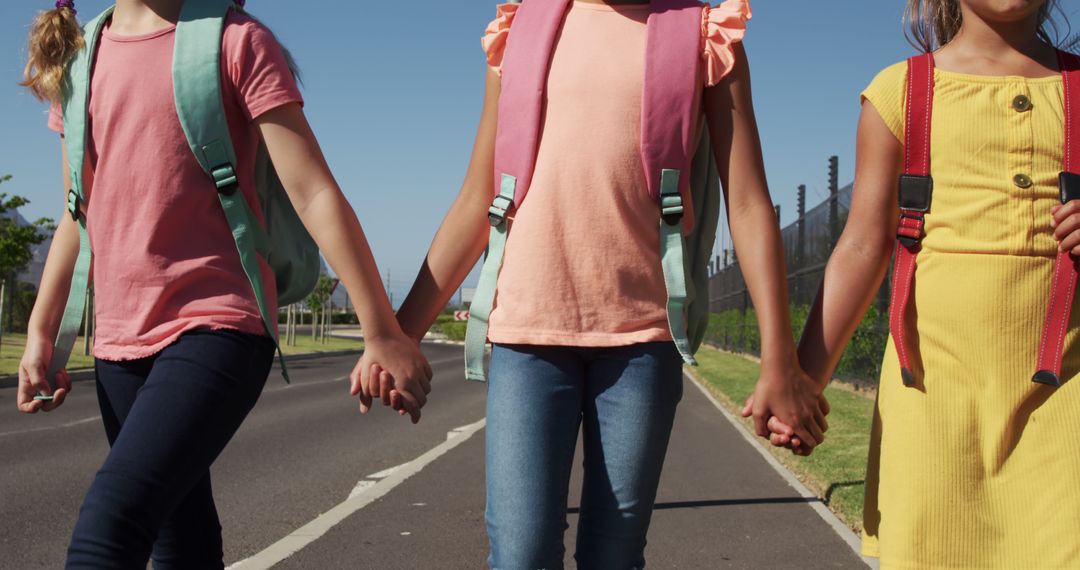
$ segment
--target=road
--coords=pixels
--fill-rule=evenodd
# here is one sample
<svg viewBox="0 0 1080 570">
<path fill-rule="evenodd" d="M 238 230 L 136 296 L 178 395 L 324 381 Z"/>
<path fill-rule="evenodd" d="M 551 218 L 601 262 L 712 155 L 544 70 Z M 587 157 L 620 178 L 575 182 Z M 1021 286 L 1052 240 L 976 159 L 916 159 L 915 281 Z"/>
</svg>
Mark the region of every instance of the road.
<svg viewBox="0 0 1080 570">
<path fill-rule="evenodd" d="M 307 545 L 275 567 L 281 568 L 473 569 L 483 567 L 487 549 L 483 526 L 483 430 L 452 440 L 454 447 L 409 478 L 397 483 L 427 451 L 448 446 L 448 432 L 484 420 L 484 386 L 464 381 L 460 346 L 427 344 L 423 347 L 436 372 L 433 395 L 420 425 L 415 426 L 381 408 L 365 417 L 358 414 L 344 378 L 357 356 L 344 354 L 290 364 L 293 385 L 286 385 L 275 372 L 257 407 L 214 467 L 213 480 L 224 531 L 226 560 L 231 564 L 265 552 L 272 545 L 348 499 L 351 493 L 367 504 L 331 527 L 303 539 Z M 848 545 L 688 380 L 665 472 L 647 554 L 652 568 L 866 568 Z M 0 454 L 6 466 L 0 475 L 0 569 L 59 568 L 83 493 L 107 451 L 92 382 L 78 382 L 64 407 L 52 414 L 29 417 L 15 413 L 13 389 L 0 389 Z M 405 469 L 375 485 L 390 469 L 408 464 Z M 373 488 L 386 495 L 376 500 L 363 499 Z M 573 532 L 567 533 L 568 552 L 573 552 Z M 575 472 L 575 488 L 580 485 L 580 473 Z M 572 514 L 578 497 L 570 497 Z"/>
</svg>

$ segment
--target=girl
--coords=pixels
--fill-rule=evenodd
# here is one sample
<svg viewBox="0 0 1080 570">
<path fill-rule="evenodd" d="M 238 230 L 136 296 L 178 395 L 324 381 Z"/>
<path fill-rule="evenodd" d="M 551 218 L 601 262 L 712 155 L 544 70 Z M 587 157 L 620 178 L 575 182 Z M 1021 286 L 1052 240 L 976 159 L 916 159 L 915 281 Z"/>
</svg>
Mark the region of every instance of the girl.
<svg viewBox="0 0 1080 570">
<path fill-rule="evenodd" d="M 503 228 L 503 209 L 492 205 L 494 165 L 504 143 L 540 133 L 529 193 L 518 209 L 506 212 L 512 220 L 487 337 L 493 342 L 487 416 L 487 524 L 492 568 L 562 568 L 569 480 L 579 429 L 584 430 L 585 476 L 576 557 L 579 568 L 642 568 L 646 535 L 675 412 L 682 393 L 682 363 L 668 322 L 667 295 L 660 259 L 661 209 L 647 191 L 641 144 L 643 103 L 650 20 L 662 13 L 646 1 L 580 0 L 570 2 L 526 1 L 524 5 L 501 5 L 483 40 L 489 64 L 483 114 L 465 184 L 435 238 L 420 274 L 398 317 L 405 332 L 420 338 L 484 252 L 490 223 Z M 678 9 L 693 10 L 687 31 L 693 35 L 687 61 L 672 60 L 693 72 L 682 96 L 695 102 L 694 124 L 707 123 L 724 188 L 738 188 L 728 196 L 731 227 L 762 324 L 763 366 L 754 412 L 760 434 L 767 435 L 764 422 L 771 414 L 786 418 L 809 447 L 823 441 L 824 420 L 818 406 L 819 392 L 798 367 L 790 334 L 780 234 L 766 184 L 751 102 L 748 65 L 740 43 L 751 12 L 746 0 L 731 0 L 715 8 L 682 1 Z M 521 66 L 545 48 L 533 27 L 515 37 L 515 19 L 529 12 L 552 21 L 553 55 L 546 73 L 542 108 L 500 109 L 500 95 L 508 92 L 500 74 L 503 64 Z M 361 389 L 386 398 L 375 373 Z"/>
<path fill-rule="evenodd" d="M 1080 502 L 1074 483 L 1080 464 L 1074 438 L 1080 406 L 1078 312 L 1049 308 L 1055 277 L 1074 275 L 1074 262 L 1063 253 L 1080 254 L 1080 202 L 1059 203 L 1059 190 L 1076 190 L 1058 176 L 1076 143 L 1066 136 L 1066 118 L 1075 133 L 1078 68 L 1071 56 L 1055 51 L 1050 19 L 1053 0 L 910 0 L 911 32 L 917 46 L 931 54 L 884 69 L 863 94 L 854 198 L 847 226 L 827 268 L 823 289 L 811 314 L 799 352 L 804 369 L 824 386 L 883 279 L 899 234 L 901 238 L 893 286 L 893 337 L 884 356 L 866 485 L 864 553 L 881 558 L 882 568 L 1066 568 L 1080 561 L 1080 540 L 1076 532 Z M 1040 355 L 1040 344 L 1063 356 L 1057 389 Z M 1048 311 L 1065 338 L 1042 337 Z"/>
<path fill-rule="evenodd" d="M 172 77 L 173 45 L 183 0 L 120 0 L 98 41 L 89 106 L 87 204 L 74 214 L 86 218 L 94 254 L 97 332 L 95 346 L 98 396 L 111 450 L 85 497 L 68 552 L 68 568 L 144 568 L 151 555 L 158 568 L 223 568 L 221 534 L 208 469 L 256 403 L 271 367 L 276 344 L 265 327 L 251 286 L 244 272 L 213 182 L 197 163 L 178 120 Z M 227 15 L 222 43 L 221 70 L 224 106 L 237 156 L 238 187 L 261 223 L 262 215 L 254 191 L 254 159 L 258 145 L 264 142 L 298 214 L 348 289 L 366 333 L 366 352 L 356 367 L 359 372 L 374 358 L 393 375 L 406 407 L 418 421 L 432 374 L 416 343 L 401 332 L 381 286 L 376 266 L 357 219 L 333 178 L 301 109 L 302 101 L 284 52 L 271 33 L 237 6 Z M 60 406 L 72 386 L 66 372 L 45 378 L 80 243 L 77 222 L 65 213 L 55 236 L 29 329 L 27 348 L 21 363 L 18 408 L 24 412 L 50 411 Z M 70 85 L 64 80 L 65 68 L 84 44 L 72 0 L 60 0 L 55 10 L 43 13 L 33 26 L 25 83 L 36 96 L 55 103 L 49 126 L 64 134 L 57 106 Z M 261 259 L 268 306 L 276 307 L 273 275 Z M 51 403 L 34 399 L 38 392 L 53 396 Z"/>
</svg>

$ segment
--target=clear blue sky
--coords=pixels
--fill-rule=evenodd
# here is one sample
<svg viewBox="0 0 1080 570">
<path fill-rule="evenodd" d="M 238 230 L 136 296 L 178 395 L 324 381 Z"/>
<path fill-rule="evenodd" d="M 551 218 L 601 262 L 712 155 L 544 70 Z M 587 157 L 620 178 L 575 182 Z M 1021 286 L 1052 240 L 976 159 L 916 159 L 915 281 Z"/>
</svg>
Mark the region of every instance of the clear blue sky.
<svg viewBox="0 0 1080 570">
<path fill-rule="evenodd" d="M 480 0 L 346 1 L 249 0 L 248 8 L 271 26 L 296 57 L 303 70 L 308 115 L 338 179 L 366 229 L 384 276 L 389 271 L 392 291 L 399 302 L 410 285 L 430 241 L 463 178 L 480 109 L 485 65 L 478 38 L 495 11 L 495 2 Z M 786 223 L 794 218 L 796 186 L 806 183 L 811 207 L 827 194 L 827 157 L 839 154 L 842 184 L 852 179 L 859 91 L 884 67 L 913 53 L 902 33 L 903 0 L 832 0 L 828 2 L 757 0 L 746 42 L 752 68 L 755 100 L 771 190 Z M 0 1 L 0 173 L 15 176 L 2 191 L 24 195 L 33 201 L 23 212 L 26 217 L 59 216 L 63 206 L 57 136 L 45 128 L 45 108 L 17 86 L 25 59 L 25 37 L 35 10 L 53 5 L 51 0 Z M 77 0 L 83 18 L 106 7 L 106 0 Z M 1080 22 L 1080 9 L 1068 7 L 1075 22 Z"/>
</svg>

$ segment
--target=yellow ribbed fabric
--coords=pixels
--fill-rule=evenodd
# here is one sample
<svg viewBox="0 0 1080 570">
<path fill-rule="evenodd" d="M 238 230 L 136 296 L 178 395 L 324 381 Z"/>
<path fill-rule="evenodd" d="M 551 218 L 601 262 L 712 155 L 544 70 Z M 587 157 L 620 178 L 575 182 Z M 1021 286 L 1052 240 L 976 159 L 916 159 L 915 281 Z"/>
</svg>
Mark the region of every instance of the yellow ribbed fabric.
<svg viewBox="0 0 1080 570">
<path fill-rule="evenodd" d="M 864 553 L 880 557 L 883 569 L 962 568 L 1044 569 L 1080 567 L 1080 303 L 1070 322 L 1063 372 L 1067 384 L 1057 389 L 1032 383 L 1041 331 L 1049 298 L 1056 246 L 1050 226 L 1050 208 L 1058 202 L 1057 177 L 1063 166 L 1063 98 L 1061 77 L 1038 78 L 972 76 L 937 70 L 932 129 L 931 171 L 936 184 L 923 249 L 918 260 L 911 317 L 917 331 L 911 343 L 919 348 L 924 381 L 922 388 L 905 388 L 891 340 L 884 359 L 866 483 Z M 884 70 L 863 93 L 902 142 L 907 67 L 903 62 Z M 1024 189 L 1015 176 L 1029 176 L 1033 184 Z M 1014 102 L 1021 94 L 1031 100 L 1030 108 Z"/>
</svg>

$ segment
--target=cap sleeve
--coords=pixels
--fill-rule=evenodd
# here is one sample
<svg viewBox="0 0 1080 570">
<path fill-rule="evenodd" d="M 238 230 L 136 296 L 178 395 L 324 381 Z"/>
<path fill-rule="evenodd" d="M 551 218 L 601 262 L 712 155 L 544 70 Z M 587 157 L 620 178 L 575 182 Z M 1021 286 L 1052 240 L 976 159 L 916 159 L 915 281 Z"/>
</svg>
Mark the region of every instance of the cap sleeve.
<svg viewBox="0 0 1080 570">
<path fill-rule="evenodd" d="M 488 65 L 498 72 L 501 66 L 511 25 L 518 9 L 519 4 L 502 4 L 497 7 L 497 17 L 488 26 L 482 39 L 482 46 L 486 54 Z"/>
<path fill-rule="evenodd" d="M 869 101 L 884 120 L 887 126 L 899 140 L 903 142 L 905 129 L 904 118 L 905 95 L 907 80 L 907 66 L 905 61 L 893 65 L 880 72 L 860 96 L 863 102 Z"/>
<path fill-rule="evenodd" d="M 734 45 L 742 41 L 746 31 L 746 22 L 752 18 L 752 11 L 748 0 L 728 0 L 714 7 L 706 5 L 702 13 L 703 53 L 706 73 L 705 77 L 707 86 L 713 86 L 720 82 L 732 69 L 735 63 Z"/>
</svg>

